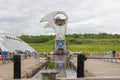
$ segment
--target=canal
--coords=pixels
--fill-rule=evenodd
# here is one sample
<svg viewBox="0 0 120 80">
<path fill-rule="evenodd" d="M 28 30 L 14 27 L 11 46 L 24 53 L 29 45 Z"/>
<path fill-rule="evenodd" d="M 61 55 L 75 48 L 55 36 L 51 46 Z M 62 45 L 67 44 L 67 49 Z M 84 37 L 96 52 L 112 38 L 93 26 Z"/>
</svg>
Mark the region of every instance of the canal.
<svg viewBox="0 0 120 80">
<path fill-rule="evenodd" d="M 52 55 L 48 56 L 50 57 L 50 63 L 46 68 L 45 66 L 42 70 L 38 71 L 38 73 L 33 77 L 34 79 L 37 78 L 35 79 L 43 77 L 41 75 L 41 71 L 45 70 L 49 71 L 50 70 L 54 70 L 58 71 L 58 75 L 57 73 L 56 78 L 76 78 L 77 74 L 76 76 L 76 71 L 73 69 L 68 60 L 68 55 Z"/>
</svg>

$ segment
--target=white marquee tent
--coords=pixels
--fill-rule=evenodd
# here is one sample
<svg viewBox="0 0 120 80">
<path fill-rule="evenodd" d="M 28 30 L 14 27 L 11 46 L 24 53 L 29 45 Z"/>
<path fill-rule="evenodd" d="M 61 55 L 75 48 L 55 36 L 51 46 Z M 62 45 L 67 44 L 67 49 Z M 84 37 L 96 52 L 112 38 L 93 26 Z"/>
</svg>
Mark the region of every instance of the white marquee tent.
<svg viewBox="0 0 120 80">
<path fill-rule="evenodd" d="M 0 48 L 3 50 L 5 50 L 9 52 L 12 52 L 16 50 L 20 50 L 24 52 L 26 50 L 30 51 L 31 52 L 35 51 L 36 53 L 36 50 L 34 49 L 26 43 L 20 39 L 13 35 L 6 33 L 0 33 Z"/>
</svg>

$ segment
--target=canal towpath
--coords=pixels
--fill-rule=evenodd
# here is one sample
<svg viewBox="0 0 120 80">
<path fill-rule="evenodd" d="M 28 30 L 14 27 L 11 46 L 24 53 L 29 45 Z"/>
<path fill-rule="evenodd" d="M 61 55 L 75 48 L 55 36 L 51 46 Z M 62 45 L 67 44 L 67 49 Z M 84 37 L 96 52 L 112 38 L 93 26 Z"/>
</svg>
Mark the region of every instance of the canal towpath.
<svg viewBox="0 0 120 80">
<path fill-rule="evenodd" d="M 35 68 L 37 67 L 35 66 L 40 66 L 38 67 L 43 66 L 41 65 L 45 63 L 48 61 L 44 58 L 36 58 L 32 57 L 30 58 L 29 58 L 21 60 L 21 77 L 25 77 L 25 75 L 27 75 L 32 74 L 29 72 Z M 14 65 L 12 61 L 7 62 L 4 64 L 3 65 L 2 61 L 0 61 L 0 79 L 13 79 L 13 75 L 14 69 L 13 68 L 14 66 L 12 65 Z"/>
<path fill-rule="evenodd" d="M 113 62 L 115 63 L 106 61 L 94 59 L 87 59 L 85 62 L 85 76 L 88 77 L 98 77 L 103 76 L 104 77 L 117 76 L 115 77 L 120 76 L 119 71 L 120 73 L 120 64 Z M 77 67 L 77 60 L 78 59 L 74 58 L 71 60 L 72 64 L 73 62 L 76 67 Z"/>
</svg>

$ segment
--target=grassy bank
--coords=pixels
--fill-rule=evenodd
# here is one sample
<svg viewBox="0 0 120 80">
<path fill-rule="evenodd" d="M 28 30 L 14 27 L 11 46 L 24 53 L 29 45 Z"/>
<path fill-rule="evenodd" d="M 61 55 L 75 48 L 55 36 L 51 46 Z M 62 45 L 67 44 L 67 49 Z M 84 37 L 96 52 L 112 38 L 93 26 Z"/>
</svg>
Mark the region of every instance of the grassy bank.
<svg viewBox="0 0 120 80">
<path fill-rule="evenodd" d="M 92 45 L 94 44 L 80 44 L 76 45 L 78 44 L 74 44 L 72 45 L 67 45 L 67 47 L 70 51 L 77 52 L 75 51 L 89 52 L 105 52 L 114 50 L 119 51 L 120 51 L 120 44 L 114 44 L 116 45 L 112 44 L 108 44 L 110 45 L 106 44 L 98 44 L 100 45 L 96 44 Z M 51 52 L 53 49 L 53 45 L 44 44 L 36 43 L 29 43 L 30 47 L 31 46 L 39 52 Z"/>
</svg>

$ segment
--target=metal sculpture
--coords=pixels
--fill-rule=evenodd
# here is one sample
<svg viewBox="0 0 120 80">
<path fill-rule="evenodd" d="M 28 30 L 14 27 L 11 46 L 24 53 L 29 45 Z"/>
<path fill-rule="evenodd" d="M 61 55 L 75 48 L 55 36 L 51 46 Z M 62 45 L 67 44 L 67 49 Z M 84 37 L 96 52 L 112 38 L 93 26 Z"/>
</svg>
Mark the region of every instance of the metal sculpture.
<svg viewBox="0 0 120 80">
<path fill-rule="evenodd" d="M 66 43 L 66 38 L 65 37 L 68 20 L 68 18 L 67 14 L 66 14 L 62 11 L 57 11 L 52 13 L 51 13 L 42 18 L 40 22 L 44 22 L 47 21 L 48 23 L 43 27 L 47 28 L 48 27 L 53 28 L 56 34 L 55 41 L 55 45 L 54 50 L 55 52 L 58 51 L 57 54 L 58 52 L 61 53 L 65 52 L 66 53 L 67 52 Z"/>
</svg>

